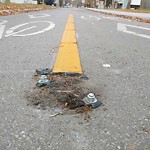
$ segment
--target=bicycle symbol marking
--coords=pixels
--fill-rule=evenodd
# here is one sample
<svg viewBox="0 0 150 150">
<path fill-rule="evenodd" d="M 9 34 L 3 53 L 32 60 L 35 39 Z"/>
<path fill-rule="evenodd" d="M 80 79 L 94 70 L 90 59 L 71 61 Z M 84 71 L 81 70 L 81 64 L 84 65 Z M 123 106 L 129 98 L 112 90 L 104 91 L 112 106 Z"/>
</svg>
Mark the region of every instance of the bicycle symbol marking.
<svg viewBox="0 0 150 150">
<path fill-rule="evenodd" d="M 29 15 L 28 14 L 29 18 L 33 19 L 34 18 L 38 18 L 51 16 L 47 14 L 31 14 L 33 15 Z"/>
<path fill-rule="evenodd" d="M 81 17 L 82 19 L 89 20 L 100 20 L 100 18 L 95 16 L 88 15 L 88 17 L 82 16 Z"/>
<path fill-rule="evenodd" d="M 2 25 L 8 22 L 7 20 L 0 20 L 0 25 Z"/>
<path fill-rule="evenodd" d="M 22 36 L 22 37 L 34 35 L 38 34 L 43 33 L 52 29 L 56 26 L 55 25 L 53 22 L 47 21 L 35 21 L 33 22 L 25 23 L 18 25 L 12 27 L 6 31 L 6 33 L 5 37 L 14 36 Z M 2 22 L 0 22 L 0 38 L 1 40 L 5 27 L 6 26 L 2 24 L 4 24 L 8 21 L 5 20 L 2 20 Z M 38 23 L 47 24 L 49 25 L 45 28 L 41 30 L 39 30 L 37 25 Z M 35 27 L 37 30 L 38 31 L 34 31 L 30 29 L 34 29 Z M 27 33 L 22 33 L 26 31 L 27 31 L 29 32 Z M 28 26 L 29 26 L 30 24 L 30 27 L 25 27 Z"/>
</svg>

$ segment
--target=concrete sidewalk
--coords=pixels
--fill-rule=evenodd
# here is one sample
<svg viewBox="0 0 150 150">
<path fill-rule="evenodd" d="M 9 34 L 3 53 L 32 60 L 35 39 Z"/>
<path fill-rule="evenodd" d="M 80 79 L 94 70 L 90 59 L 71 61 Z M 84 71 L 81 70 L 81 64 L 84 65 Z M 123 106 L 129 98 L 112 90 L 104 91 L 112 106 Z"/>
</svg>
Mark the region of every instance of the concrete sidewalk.
<svg viewBox="0 0 150 150">
<path fill-rule="evenodd" d="M 100 9 L 90 8 L 86 8 L 89 10 L 100 12 L 104 13 L 108 13 L 116 15 L 120 15 L 124 16 L 135 17 L 147 20 L 150 20 L 150 14 L 148 13 L 136 13 L 130 12 L 116 11 L 104 9 Z"/>
</svg>

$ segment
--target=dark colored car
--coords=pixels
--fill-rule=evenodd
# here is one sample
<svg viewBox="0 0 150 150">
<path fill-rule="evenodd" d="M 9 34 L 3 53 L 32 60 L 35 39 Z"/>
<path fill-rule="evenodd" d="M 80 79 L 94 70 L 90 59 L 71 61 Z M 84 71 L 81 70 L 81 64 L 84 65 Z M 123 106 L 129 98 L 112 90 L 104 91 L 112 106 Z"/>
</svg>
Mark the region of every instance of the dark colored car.
<svg viewBox="0 0 150 150">
<path fill-rule="evenodd" d="M 56 6 L 56 4 L 55 0 L 45 0 L 45 4 L 48 5 L 52 5 Z"/>
</svg>

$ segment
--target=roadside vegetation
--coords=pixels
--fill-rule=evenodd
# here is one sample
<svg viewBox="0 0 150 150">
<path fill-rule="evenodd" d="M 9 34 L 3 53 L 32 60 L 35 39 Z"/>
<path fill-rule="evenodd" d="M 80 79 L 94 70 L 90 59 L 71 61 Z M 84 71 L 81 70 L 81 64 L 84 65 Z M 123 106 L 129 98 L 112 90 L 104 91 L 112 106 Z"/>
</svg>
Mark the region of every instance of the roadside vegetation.
<svg viewBox="0 0 150 150">
<path fill-rule="evenodd" d="M 45 10 L 50 9 L 54 9 L 55 7 L 49 5 L 41 4 L 20 4 L 5 2 L 7 3 L 1 3 L 0 6 L 0 16 L 4 16 L 14 14 L 24 13 L 34 11 Z"/>
<path fill-rule="evenodd" d="M 128 12 L 141 13 L 150 13 L 150 8 L 149 10 L 147 9 L 111 9 L 109 10 L 121 11 Z"/>
</svg>

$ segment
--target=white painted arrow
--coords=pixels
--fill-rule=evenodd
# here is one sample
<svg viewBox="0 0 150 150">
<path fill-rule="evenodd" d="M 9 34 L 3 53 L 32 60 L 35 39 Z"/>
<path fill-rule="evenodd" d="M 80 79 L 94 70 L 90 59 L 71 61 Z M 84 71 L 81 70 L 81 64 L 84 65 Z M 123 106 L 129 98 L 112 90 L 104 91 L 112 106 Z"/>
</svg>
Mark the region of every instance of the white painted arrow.
<svg viewBox="0 0 150 150">
<path fill-rule="evenodd" d="M 5 27 L 5 25 L 3 24 L 7 23 L 7 20 L 0 20 L 0 39 L 2 39 L 3 34 Z"/>
<path fill-rule="evenodd" d="M 0 25 L 0 38 L 1 40 L 5 27 L 5 25 Z"/>
<path fill-rule="evenodd" d="M 117 30 L 123 32 L 137 36 L 145 38 L 150 39 L 150 35 L 141 34 L 136 32 L 130 31 L 127 30 L 127 26 L 130 27 L 144 30 L 149 30 L 150 32 L 150 28 L 148 28 L 136 26 L 126 24 L 118 23 L 117 26 Z"/>
</svg>

